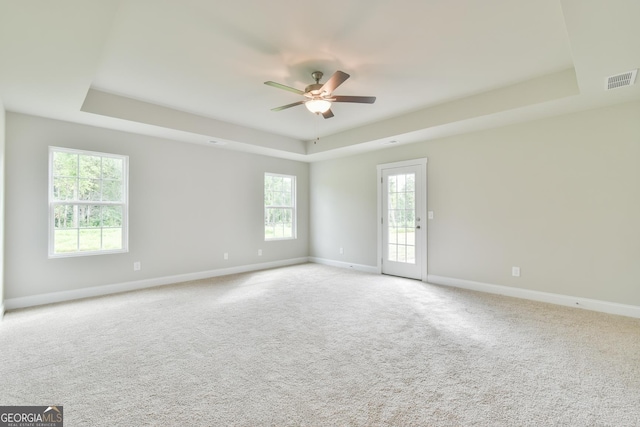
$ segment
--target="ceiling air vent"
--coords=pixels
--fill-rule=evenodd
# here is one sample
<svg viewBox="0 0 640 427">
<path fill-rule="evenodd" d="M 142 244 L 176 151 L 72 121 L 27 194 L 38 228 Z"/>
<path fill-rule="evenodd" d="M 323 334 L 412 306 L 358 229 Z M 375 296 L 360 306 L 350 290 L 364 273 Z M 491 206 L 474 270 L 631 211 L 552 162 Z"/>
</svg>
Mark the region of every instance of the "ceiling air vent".
<svg viewBox="0 0 640 427">
<path fill-rule="evenodd" d="M 638 69 L 630 71 L 609 77 L 606 80 L 606 90 L 609 90 L 621 87 L 633 85 L 634 84 Z"/>
</svg>

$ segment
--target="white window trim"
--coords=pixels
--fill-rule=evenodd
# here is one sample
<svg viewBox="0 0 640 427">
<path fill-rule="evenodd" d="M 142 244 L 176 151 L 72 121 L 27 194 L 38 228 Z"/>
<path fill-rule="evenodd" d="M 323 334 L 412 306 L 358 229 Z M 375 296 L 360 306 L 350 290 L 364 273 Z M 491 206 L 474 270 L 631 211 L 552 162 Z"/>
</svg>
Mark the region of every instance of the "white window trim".
<svg viewBox="0 0 640 427">
<path fill-rule="evenodd" d="M 49 146 L 48 177 L 48 202 L 49 206 L 48 219 L 49 228 L 48 245 L 48 258 L 64 258 L 125 253 L 129 252 L 128 245 L 128 213 L 129 201 L 128 197 L 129 177 L 129 157 L 124 155 L 66 148 L 63 147 Z M 93 155 L 101 157 L 109 157 L 123 160 L 123 202 L 118 202 L 74 201 L 74 204 L 84 204 L 96 206 L 123 205 L 122 232 L 122 249 L 90 251 L 80 251 L 64 253 L 54 253 L 54 236 L 55 230 L 54 217 L 55 205 L 68 204 L 68 202 L 58 202 L 54 201 L 53 188 L 53 158 L 54 152 L 62 152 L 85 155 Z"/>
<path fill-rule="evenodd" d="M 292 210 L 292 237 L 272 238 L 268 238 L 264 235 L 264 241 L 276 241 L 293 240 L 297 239 L 297 177 L 294 175 L 272 173 L 266 172 L 263 178 L 263 222 L 268 208 L 279 209 L 288 209 Z M 279 177 L 292 178 L 292 197 L 293 201 L 292 206 L 270 206 L 268 207 L 264 205 L 264 179 L 268 176 Z M 265 231 L 263 226 L 263 235 Z"/>
</svg>

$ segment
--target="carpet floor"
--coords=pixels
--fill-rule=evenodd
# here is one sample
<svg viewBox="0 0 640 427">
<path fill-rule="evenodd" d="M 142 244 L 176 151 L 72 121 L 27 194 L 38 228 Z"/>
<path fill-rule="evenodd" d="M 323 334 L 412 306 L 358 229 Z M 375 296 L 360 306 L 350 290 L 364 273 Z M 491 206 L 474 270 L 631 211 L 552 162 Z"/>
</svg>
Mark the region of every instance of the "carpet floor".
<svg viewBox="0 0 640 427">
<path fill-rule="evenodd" d="M 640 426 L 640 320 L 434 285 L 406 279 L 363 273 L 314 264 L 302 265 L 201 280 L 133 292 L 7 312 L 0 326 L 0 405 L 63 405 L 66 426 L 550 426 Z"/>
</svg>

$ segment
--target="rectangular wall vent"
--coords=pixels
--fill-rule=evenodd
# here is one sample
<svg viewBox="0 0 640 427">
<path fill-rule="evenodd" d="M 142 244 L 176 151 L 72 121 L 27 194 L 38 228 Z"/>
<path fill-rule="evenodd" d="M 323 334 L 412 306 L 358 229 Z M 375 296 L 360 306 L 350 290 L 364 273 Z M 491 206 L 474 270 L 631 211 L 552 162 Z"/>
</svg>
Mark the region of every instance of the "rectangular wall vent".
<svg viewBox="0 0 640 427">
<path fill-rule="evenodd" d="M 621 87 L 629 86 L 634 84 L 638 69 L 634 70 L 623 73 L 606 78 L 606 90 L 609 90 Z"/>
</svg>

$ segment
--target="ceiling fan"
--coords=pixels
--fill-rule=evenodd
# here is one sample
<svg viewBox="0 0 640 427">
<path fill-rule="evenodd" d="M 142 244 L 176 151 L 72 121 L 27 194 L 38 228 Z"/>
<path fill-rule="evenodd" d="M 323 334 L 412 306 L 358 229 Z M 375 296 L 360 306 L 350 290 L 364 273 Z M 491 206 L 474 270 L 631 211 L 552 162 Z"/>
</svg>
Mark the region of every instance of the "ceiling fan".
<svg viewBox="0 0 640 427">
<path fill-rule="evenodd" d="M 331 110 L 331 102 L 338 102 L 362 103 L 371 104 L 375 102 L 376 97 L 370 96 L 332 96 L 334 90 L 350 77 L 350 75 L 341 71 L 336 71 L 326 83 L 321 84 L 319 80 L 323 77 L 323 73 L 319 71 L 314 71 L 311 75 L 316 83 L 307 86 L 304 91 L 271 81 L 264 82 L 264 84 L 289 91 L 303 96 L 307 99 L 271 109 L 274 111 L 279 111 L 299 105 L 304 104 L 308 110 L 316 114 L 320 114 L 326 119 L 335 116 Z"/>
</svg>

